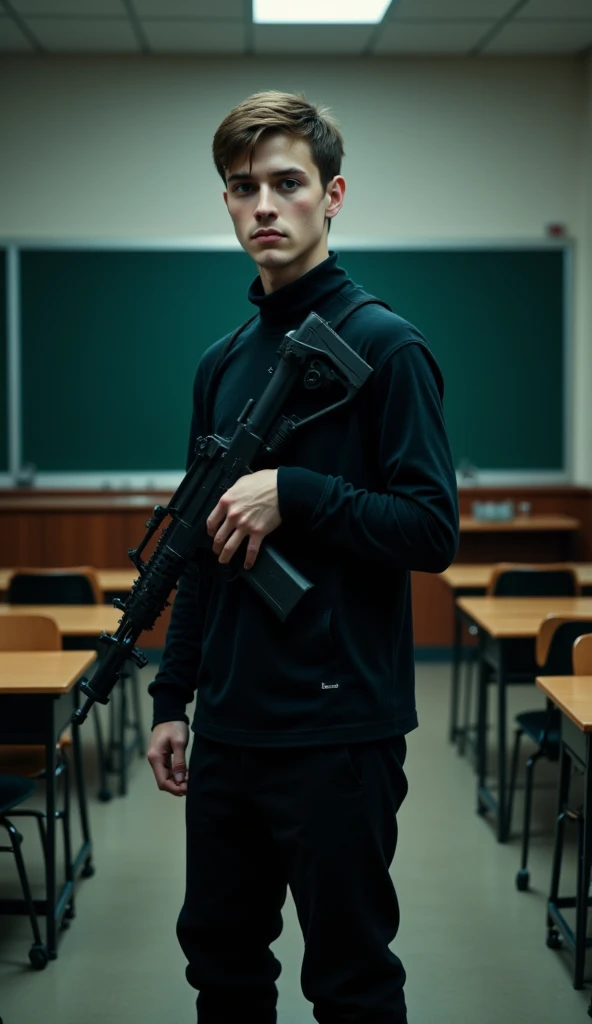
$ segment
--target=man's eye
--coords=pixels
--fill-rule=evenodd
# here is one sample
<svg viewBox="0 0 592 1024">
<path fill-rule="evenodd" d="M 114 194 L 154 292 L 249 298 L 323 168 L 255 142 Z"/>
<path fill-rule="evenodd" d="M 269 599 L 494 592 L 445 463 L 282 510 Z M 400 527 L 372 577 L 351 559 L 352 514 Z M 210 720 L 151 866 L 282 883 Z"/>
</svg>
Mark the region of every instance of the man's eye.
<svg viewBox="0 0 592 1024">
<path fill-rule="evenodd" d="M 294 191 L 301 184 L 297 180 L 288 178 L 283 180 L 281 184 L 284 189 L 288 191 Z"/>
<path fill-rule="evenodd" d="M 253 187 L 249 184 L 247 183 L 238 183 L 233 190 L 235 192 L 241 192 L 244 190 L 246 191 L 251 189 Z"/>
</svg>

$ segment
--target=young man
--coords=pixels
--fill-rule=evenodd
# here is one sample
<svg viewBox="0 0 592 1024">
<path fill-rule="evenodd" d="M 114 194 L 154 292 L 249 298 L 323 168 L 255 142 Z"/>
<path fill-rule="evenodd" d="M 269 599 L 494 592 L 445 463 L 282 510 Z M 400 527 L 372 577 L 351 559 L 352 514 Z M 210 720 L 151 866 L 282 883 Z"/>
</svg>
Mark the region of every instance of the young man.
<svg viewBox="0 0 592 1024">
<path fill-rule="evenodd" d="M 187 798 L 187 884 L 177 934 L 188 961 L 187 978 L 196 989 L 199 1024 L 233 1024 L 248 1017 L 259 1024 L 275 1023 L 279 964 L 269 947 L 282 930 L 281 910 L 290 885 L 305 940 L 302 987 L 320 1024 L 403 1024 L 406 1020 L 403 964 L 389 947 L 399 928 L 399 905 L 389 871 L 397 841 L 397 811 L 408 790 L 404 770 L 407 733 L 416 727 L 410 570 L 441 572 L 454 558 L 459 533 L 456 482 L 442 414 L 442 379 L 422 334 L 382 305 L 366 303 L 348 316 L 337 332 L 374 370 L 352 403 L 296 433 L 283 451 L 230 488 L 207 519 L 214 553 L 189 566 L 179 584 L 160 670 L 150 689 L 154 699 L 154 729 L 149 758 L 160 789 Z M 237 335 L 218 366 L 227 338 L 215 343 L 203 356 L 196 374 L 190 456 L 197 437 L 212 432 L 229 437 L 247 400 L 261 395 L 278 360 L 278 343 L 312 311 L 331 322 L 366 292 L 350 280 L 328 249 L 328 226 L 343 204 L 346 183 L 340 173 L 344 142 L 332 117 L 296 95 L 271 92 L 251 96 L 225 117 L 213 140 L 214 162 L 225 184 L 224 199 L 240 243 L 257 264 L 258 274 L 248 294 L 259 315 Z M 252 567 L 263 539 L 273 532 L 273 543 L 314 585 L 283 624 L 240 578 L 229 583 L 222 568 L 247 538 L 245 565 Z M 187 775 L 184 757 L 189 735 L 185 707 L 197 691 L 193 746 Z"/>
</svg>

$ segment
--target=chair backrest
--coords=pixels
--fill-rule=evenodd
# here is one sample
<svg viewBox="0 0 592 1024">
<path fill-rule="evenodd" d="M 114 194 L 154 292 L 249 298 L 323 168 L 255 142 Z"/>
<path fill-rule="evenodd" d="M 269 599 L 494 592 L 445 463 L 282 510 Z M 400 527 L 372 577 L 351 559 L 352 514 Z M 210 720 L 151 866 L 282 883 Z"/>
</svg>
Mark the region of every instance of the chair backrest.
<svg viewBox="0 0 592 1024">
<path fill-rule="evenodd" d="M 0 616 L 0 651 L 49 651 L 62 649 L 62 638 L 58 627 L 55 621 L 47 616 L 35 615 L 29 615 L 6 614 Z"/>
<path fill-rule="evenodd" d="M 103 597 L 98 578 L 94 569 L 87 566 L 69 568 L 17 568 L 9 580 L 7 595 L 8 602 L 15 604 L 91 604 L 102 603 Z"/>
<path fill-rule="evenodd" d="M 583 634 L 592 633 L 592 619 L 578 618 L 558 615 L 549 615 L 542 623 L 537 636 L 536 647 L 536 661 L 543 675 L 571 675 L 573 671 L 573 647 L 577 638 Z"/>
<path fill-rule="evenodd" d="M 592 632 L 587 634 L 579 636 L 576 640 L 573 647 L 573 671 L 575 675 L 579 675 L 592 676 Z"/>
<path fill-rule="evenodd" d="M 573 566 L 561 563 L 536 565 L 507 563 L 501 563 L 494 567 L 486 592 L 490 596 L 526 597 L 547 596 L 576 596 L 581 594 L 581 586 Z"/>
</svg>

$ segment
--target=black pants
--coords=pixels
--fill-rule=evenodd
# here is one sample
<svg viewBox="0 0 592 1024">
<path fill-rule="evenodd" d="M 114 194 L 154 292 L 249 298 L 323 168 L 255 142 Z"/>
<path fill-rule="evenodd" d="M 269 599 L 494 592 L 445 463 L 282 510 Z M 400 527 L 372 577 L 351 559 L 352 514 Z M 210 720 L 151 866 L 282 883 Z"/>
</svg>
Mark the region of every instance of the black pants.
<svg viewBox="0 0 592 1024">
<path fill-rule="evenodd" d="M 408 790 L 403 768 L 406 750 L 404 736 L 360 744 L 303 748 L 259 749 L 214 743 L 195 736 L 190 762 L 187 802 L 187 881 L 185 901 L 178 920 L 177 935 L 188 962 L 187 979 L 199 992 L 197 1003 L 199 1024 L 238 1024 L 243 1018 L 266 1024 L 276 1024 L 277 979 L 282 967 L 269 948 L 282 932 L 281 912 L 289 884 L 306 944 L 301 979 L 304 996 L 313 1003 L 315 1019 L 322 1024 L 405 1024 L 407 1019 L 403 990 L 405 975 L 401 962 L 389 948 L 399 926 L 399 906 L 389 871 L 397 843 L 397 812 Z"/>
</svg>

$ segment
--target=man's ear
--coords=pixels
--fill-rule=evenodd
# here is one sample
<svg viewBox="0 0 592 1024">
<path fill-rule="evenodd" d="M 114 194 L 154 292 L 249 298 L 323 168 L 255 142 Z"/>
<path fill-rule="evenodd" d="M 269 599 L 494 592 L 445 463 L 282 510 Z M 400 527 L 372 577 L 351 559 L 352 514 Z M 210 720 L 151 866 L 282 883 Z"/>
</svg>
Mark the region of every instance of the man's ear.
<svg viewBox="0 0 592 1024">
<path fill-rule="evenodd" d="M 329 200 L 326 210 L 326 217 L 331 220 L 339 211 L 343 204 L 346 187 L 345 179 L 339 175 L 333 178 L 327 185 L 326 195 Z"/>
<path fill-rule="evenodd" d="M 226 190 L 222 193 L 224 201 L 227 207 L 228 207 L 228 194 Z"/>
</svg>

